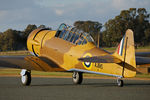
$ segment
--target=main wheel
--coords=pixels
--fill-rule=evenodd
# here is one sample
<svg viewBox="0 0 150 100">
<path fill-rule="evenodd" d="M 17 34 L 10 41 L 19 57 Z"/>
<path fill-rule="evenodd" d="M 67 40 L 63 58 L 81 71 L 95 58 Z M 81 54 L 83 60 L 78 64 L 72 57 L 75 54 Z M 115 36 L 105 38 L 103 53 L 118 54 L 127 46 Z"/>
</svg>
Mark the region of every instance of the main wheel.
<svg viewBox="0 0 150 100">
<path fill-rule="evenodd" d="M 72 79 L 74 84 L 81 84 L 83 79 L 83 74 L 80 72 L 73 72 L 73 74 Z"/>
<path fill-rule="evenodd" d="M 31 81 L 31 73 L 28 71 L 26 71 L 24 75 L 21 75 L 21 80 L 22 84 L 26 86 L 30 85 Z"/>
<path fill-rule="evenodd" d="M 119 87 L 123 87 L 124 83 L 123 84 L 123 80 L 119 79 L 118 78 L 117 83 Z"/>
</svg>

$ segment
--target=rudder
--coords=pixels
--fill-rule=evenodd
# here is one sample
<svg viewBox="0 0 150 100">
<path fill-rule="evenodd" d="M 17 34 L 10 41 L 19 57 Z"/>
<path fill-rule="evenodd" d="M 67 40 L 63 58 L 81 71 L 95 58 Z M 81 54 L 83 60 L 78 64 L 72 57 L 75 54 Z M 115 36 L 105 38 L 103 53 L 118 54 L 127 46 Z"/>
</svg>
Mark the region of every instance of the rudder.
<svg viewBox="0 0 150 100">
<path fill-rule="evenodd" d="M 119 59 L 123 62 L 123 76 L 129 76 L 129 77 L 131 76 L 135 76 L 136 70 L 135 71 L 136 67 L 135 54 L 134 39 L 133 31 L 130 29 L 129 28 L 126 32 L 126 33 L 122 39 L 119 45 L 118 46 L 118 47 L 113 55 Z M 126 71 L 124 74 L 124 70 L 124 69 L 128 69 L 126 70 L 125 71 Z M 129 74 L 130 72 L 130 75 Z"/>
</svg>

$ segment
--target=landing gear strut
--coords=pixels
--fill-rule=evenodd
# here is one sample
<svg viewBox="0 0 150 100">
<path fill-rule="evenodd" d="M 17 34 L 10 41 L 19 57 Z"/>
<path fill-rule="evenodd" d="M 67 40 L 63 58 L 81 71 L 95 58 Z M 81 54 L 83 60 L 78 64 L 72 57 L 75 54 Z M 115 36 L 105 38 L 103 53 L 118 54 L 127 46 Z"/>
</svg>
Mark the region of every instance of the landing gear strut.
<svg viewBox="0 0 150 100">
<path fill-rule="evenodd" d="M 21 73 L 21 80 L 22 84 L 26 86 L 30 85 L 31 81 L 31 71 L 25 70 L 27 69 L 22 69 L 20 75 Z"/>
<path fill-rule="evenodd" d="M 82 72 L 73 72 L 72 79 L 74 84 L 81 84 L 83 79 L 83 75 Z"/>
<path fill-rule="evenodd" d="M 117 83 L 119 87 L 123 87 L 124 84 L 122 79 L 118 78 L 117 81 Z"/>
</svg>

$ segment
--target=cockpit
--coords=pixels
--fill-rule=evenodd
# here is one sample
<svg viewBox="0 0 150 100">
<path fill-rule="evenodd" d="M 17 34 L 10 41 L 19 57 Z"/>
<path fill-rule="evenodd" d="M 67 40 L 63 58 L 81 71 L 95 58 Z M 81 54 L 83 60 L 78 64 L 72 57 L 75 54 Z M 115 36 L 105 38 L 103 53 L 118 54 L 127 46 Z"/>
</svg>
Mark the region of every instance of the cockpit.
<svg viewBox="0 0 150 100">
<path fill-rule="evenodd" d="M 84 32 L 83 31 L 76 28 L 77 27 L 72 27 L 63 23 L 63 24 L 60 25 L 55 35 L 55 37 L 60 38 L 67 41 L 72 43 L 76 45 L 83 45 L 88 43 L 86 42 L 94 42 L 94 40 L 88 33 Z"/>
</svg>

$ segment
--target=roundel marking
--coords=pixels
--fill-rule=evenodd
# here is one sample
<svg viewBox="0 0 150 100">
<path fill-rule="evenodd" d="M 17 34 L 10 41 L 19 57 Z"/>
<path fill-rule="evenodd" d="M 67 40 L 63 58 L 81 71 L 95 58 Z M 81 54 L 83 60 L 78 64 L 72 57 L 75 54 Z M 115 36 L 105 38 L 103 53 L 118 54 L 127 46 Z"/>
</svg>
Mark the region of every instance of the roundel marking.
<svg viewBox="0 0 150 100">
<path fill-rule="evenodd" d="M 85 68 L 87 69 L 91 69 L 91 62 L 84 62 L 82 63 Z M 93 56 L 89 53 L 87 53 L 82 57 L 91 57 Z"/>
</svg>

